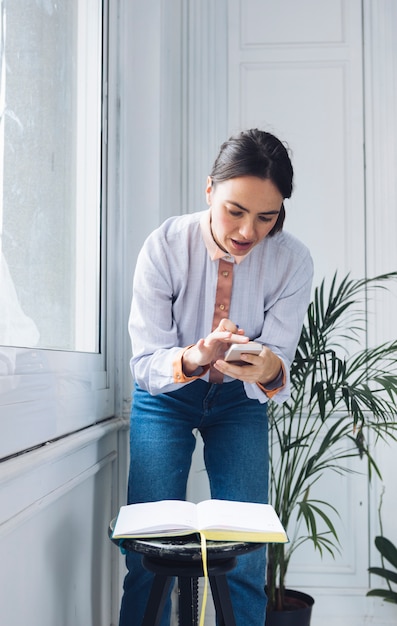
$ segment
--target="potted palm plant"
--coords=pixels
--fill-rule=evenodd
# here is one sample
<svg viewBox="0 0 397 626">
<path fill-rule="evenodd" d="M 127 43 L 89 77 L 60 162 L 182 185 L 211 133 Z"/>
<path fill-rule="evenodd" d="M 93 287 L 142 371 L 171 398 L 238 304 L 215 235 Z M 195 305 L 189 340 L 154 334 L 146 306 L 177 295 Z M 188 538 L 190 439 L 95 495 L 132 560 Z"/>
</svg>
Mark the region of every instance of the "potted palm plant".
<svg viewBox="0 0 397 626">
<path fill-rule="evenodd" d="M 370 567 L 368 571 L 372 574 L 376 575 L 382 578 L 387 587 L 371 589 L 367 594 L 369 596 L 375 596 L 380 597 L 387 602 L 397 604 L 397 590 L 392 586 L 397 584 L 397 547 L 386 537 L 382 535 L 378 535 L 375 539 L 375 545 L 381 556 L 381 566 Z"/>
<path fill-rule="evenodd" d="M 291 399 L 282 405 L 272 403 L 269 407 L 270 467 L 269 499 L 277 511 L 290 539 L 289 544 L 268 545 L 268 569 L 267 578 L 268 612 L 266 625 L 295 624 L 308 625 L 310 620 L 311 606 L 301 611 L 295 611 L 296 600 L 290 600 L 286 587 L 286 578 L 291 557 L 295 550 L 305 542 L 310 542 L 322 554 L 325 550 L 334 556 L 339 542 L 335 527 L 336 511 L 330 503 L 312 497 L 312 486 L 330 471 L 347 472 L 346 462 L 349 457 L 358 456 L 367 460 L 366 469 L 370 473 L 379 471 L 367 443 L 368 431 L 373 431 L 379 438 L 396 437 L 397 425 L 394 421 L 397 402 L 397 340 L 370 347 L 361 345 L 366 322 L 366 303 L 371 290 L 386 287 L 388 282 L 397 278 L 397 271 L 372 278 L 354 279 L 348 275 L 339 281 L 336 273 L 327 290 L 325 280 L 315 290 L 313 299 L 309 307 L 291 371 Z M 303 614 L 303 622 L 281 619 L 284 610 L 295 615 Z"/>
<path fill-rule="evenodd" d="M 369 573 L 377 576 L 381 578 L 386 586 L 377 588 L 369 590 L 366 596 L 374 596 L 382 598 L 384 601 L 397 604 L 397 546 L 391 540 L 384 536 L 381 512 L 383 493 L 382 494 L 379 509 L 379 518 L 380 534 L 375 537 L 375 546 L 380 554 L 381 562 L 381 566 L 373 566 L 368 568 Z"/>
</svg>

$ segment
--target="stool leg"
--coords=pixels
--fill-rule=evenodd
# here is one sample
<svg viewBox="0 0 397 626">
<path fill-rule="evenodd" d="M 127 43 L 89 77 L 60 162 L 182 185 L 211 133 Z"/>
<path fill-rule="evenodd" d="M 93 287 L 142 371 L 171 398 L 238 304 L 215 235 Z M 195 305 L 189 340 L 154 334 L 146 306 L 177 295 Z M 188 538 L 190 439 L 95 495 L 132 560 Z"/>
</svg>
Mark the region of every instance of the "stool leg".
<svg viewBox="0 0 397 626">
<path fill-rule="evenodd" d="M 236 626 L 234 614 L 231 601 L 229 586 L 225 575 L 209 576 L 212 593 L 215 608 L 219 626 Z"/>
<path fill-rule="evenodd" d="M 182 576 L 178 577 L 179 597 L 179 621 L 178 619 L 179 626 L 197 626 L 198 622 L 198 579 L 194 577 L 193 578 Z"/>
<path fill-rule="evenodd" d="M 198 626 L 199 622 L 199 612 L 198 614 L 199 606 L 199 579 L 196 577 L 192 579 L 192 595 L 194 607 L 194 616 L 195 620 L 193 626 Z"/>
<path fill-rule="evenodd" d="M 146 608 L 142 623 L 142 626 L 159 626 L 160 622 L 167 599 L 171 584 L 173 580 L 173 577 L 156 574 L 153 581 L 152 586 Z"/>
</svg>

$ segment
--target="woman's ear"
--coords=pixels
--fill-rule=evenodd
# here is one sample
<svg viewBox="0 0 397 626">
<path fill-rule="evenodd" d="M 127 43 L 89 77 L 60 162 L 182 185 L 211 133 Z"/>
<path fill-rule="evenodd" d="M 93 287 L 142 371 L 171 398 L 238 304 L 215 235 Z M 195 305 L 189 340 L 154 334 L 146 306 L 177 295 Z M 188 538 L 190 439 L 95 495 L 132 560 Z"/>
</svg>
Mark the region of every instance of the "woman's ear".
<svg viewBox="0 0 397 626">
<path fill-rule="evenodd" d="M 206 192 L 206 200 L 208 205 L 211 206 L 212 187 L 212 180 L 210 176 L 207 177 Z"/>
</svg>

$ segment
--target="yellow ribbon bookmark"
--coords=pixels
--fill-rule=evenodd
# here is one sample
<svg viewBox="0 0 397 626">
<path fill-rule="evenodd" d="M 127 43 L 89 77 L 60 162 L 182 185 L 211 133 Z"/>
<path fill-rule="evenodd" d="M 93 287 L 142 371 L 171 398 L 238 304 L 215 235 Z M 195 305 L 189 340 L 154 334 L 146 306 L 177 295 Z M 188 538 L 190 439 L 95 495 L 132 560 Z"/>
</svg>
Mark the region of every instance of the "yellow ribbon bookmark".
<svg viewBox="0 0 397 626">
<path fill-rule="evenodd" d="M 207 548 L 205 535 L 200 532 L 201 552 L 203 569 L 204 579 L 204 584 L 202 604 L 199 623 L 199 626 L 204 626 L 206 605 L 207 604 L 208 588 L 208 580 L 207 557 Z"/>
</svg>

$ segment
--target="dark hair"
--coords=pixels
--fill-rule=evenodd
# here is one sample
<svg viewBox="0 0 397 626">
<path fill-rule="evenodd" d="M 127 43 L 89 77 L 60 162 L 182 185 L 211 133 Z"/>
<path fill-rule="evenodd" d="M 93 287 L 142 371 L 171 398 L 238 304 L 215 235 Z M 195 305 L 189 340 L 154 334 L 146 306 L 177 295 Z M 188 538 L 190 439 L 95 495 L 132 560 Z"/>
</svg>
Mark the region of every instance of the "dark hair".
<svg viewBox="0 0 397 626">
<path fill-rule="evenodd" d="M 277 187 L 283 198 L 288 198 L 292 195 L 293 183 L 293 168 L 286 148 L 280 140 L 270 133 L 256 129 L 250 129 L 231 137 L 222 144 L 218 155 L 215 161 L 210 175 L 213 185 L 233 178 L 245 176 L 255 176 L 262 179 L 268 179 Z M 285 217 L 285 210 L 283 203 L 276 223 L 268 236 L 271 236 L 282 230 Z"/>
</svg>

